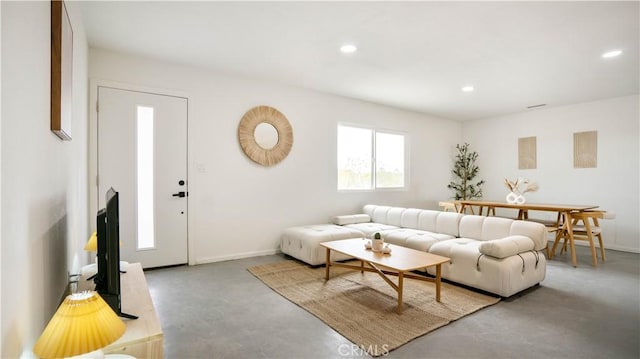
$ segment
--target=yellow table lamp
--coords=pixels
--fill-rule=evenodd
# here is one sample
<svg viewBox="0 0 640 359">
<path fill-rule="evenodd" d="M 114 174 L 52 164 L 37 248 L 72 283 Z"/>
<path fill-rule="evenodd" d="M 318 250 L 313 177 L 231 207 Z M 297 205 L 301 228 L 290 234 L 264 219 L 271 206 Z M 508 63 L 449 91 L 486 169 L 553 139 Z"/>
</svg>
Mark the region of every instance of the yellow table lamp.
<svg viewBox="0 0 640 359">
<path fill-rule="evenodd" d="M 86 243 L 83 249 L 89 252 L 98 252 L 97 239 L 97 232 L 93 232 L 89 239 Z M 92 278 L 98 271 L 96 262 L 82 267 L 80 274 Z M 125 272 L 122 268 L 129 263 L 125 261 L 120 261 L 120 265 L 121 271 Z M 122 246 L 122 241 L 120 241 L 119 245 Z"/>
<path fill-rule="evenodd" d="M 85 251 L 96 252 L 97 252 L 97 232 L 93 232 L 86 244 L 85 243 L 84 249 Z"/>
<path fill-rule="evenodd" d="M 125 331 L 126 327 L 124 323 L 99 295 L 94 290 L 68 295 L 56 312 L 35 344 L 33 351 L 40 358 L 63 358 L 92 352 L 105 347 L 120 338 Z"/>
</svg>

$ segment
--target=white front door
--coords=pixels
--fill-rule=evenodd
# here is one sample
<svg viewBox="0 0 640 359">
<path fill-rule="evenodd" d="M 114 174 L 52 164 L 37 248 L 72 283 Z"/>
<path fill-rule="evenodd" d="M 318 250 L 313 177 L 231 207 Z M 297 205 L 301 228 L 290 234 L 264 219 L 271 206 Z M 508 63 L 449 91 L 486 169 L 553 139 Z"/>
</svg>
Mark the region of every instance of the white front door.
<svg viewBox="0 0 640 359">
<path fill-rule="evenodd" d="M 111 186 L 119 193 L 120 260 L 141 263 L 146 268 L 188 263 L 187 234 L 187 98 L 134 91 L 98 86 L 98 197 L 99 209 L 104 207 L 105 193 Z"/>
</svg>

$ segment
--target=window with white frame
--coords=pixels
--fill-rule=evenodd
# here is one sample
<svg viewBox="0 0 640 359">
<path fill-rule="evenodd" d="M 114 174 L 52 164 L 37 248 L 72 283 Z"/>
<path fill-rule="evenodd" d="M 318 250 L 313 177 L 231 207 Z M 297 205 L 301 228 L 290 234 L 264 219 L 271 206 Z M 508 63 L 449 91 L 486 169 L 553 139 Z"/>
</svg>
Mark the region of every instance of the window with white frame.
<svg viewBox="0 0 640 359">
<path fill-rule="evenodd" d="M 385 188 L 405 188 L 405 136 L 401 134 L 359 127 L 344 125 L 338 125 L 337 158 L 338 190 L 367 190 Z"/>
</svg>

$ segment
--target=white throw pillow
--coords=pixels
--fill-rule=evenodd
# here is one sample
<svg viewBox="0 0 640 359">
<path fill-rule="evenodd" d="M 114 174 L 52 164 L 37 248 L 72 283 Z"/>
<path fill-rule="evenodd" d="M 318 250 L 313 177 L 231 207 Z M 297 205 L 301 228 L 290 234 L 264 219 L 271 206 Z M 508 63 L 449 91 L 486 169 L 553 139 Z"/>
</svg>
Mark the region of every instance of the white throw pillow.
<svg viewBox="0 0 640 359">
<path fill-rule="evenodd" d="M 348 215 L 336 216 L 332 217 L 332 223 L 338 225 L 344 225 L 362 223 L 366 223 L 371 222 L 371 219 L 369 215 L 365 214 L 356 214 L 354 215 Z"/>
<path fill-rule="evenodd" d="M 520 235 L 514 235 L 499 239 L 486 241 L 481 244 L 479 248 L 480 253 L 497 258 L 504 258 L 524 252 L 530 251 L 534 249 L 534 242 L 528 237 Z"/>
</svg>

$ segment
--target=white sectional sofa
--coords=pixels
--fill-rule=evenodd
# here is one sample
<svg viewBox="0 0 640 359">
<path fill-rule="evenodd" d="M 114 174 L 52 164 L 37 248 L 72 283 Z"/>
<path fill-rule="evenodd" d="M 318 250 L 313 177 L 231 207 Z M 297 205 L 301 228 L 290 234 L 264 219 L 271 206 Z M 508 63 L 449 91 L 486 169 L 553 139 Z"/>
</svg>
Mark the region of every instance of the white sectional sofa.
<svg viewBox="0 0 640 359">
<path fill-rule="evenodd" d="M 324 264 L 324 250 L 319 246 L 320 242 L 347 238 L 370 237 L 376 232 L 380 232 L 386 242 L 449 257 L 452 261 L 442 266 L 442 277 L 455 282 L 507 297 L 539 283 L 545 278 L 546 268 L 546 259 L 540 252 L 547 247 L 546 229 L 542 224 L 496 217 L 488 217 L 419 209 L 369 205 L 365 205 L 362 214 L 333 217 L 333 224 L 288 228 L 283 234 L 281 241 L 282 252 L 313 265 Z M 342 257 L 335 260 L 347 259 Z"/>
</svg>

